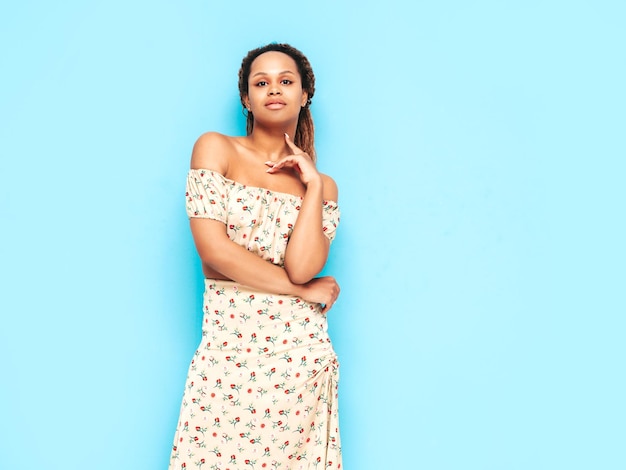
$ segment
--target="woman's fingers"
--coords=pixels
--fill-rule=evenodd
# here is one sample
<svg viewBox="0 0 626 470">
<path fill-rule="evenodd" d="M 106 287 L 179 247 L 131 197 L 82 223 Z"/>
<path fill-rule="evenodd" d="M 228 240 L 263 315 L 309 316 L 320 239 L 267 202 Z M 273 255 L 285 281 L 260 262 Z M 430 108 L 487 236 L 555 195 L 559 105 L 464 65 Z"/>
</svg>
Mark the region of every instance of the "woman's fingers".
<svg viewBox="0 0 626 470">
<path fill-rule="evenodd" d="M 307 292 L 304 296 L 305 300 L 315 302 L 323 305 L 322 313 L 325 313 L 332 308 L 338 297 L 340 292 L 340 289 L 338 284 L 334 278 L 329 276 L 323 276 L 325 277 L 316 278 L 307 283 Z"/>
<path fill-rule="evenodd" d="M 266 161 L 265 164 L 271 168 L 269 169 L 277 169 L 285 167 L 296 167 L 308 161 L 312 162 L 308 154 L 304 152 L 293 143 L 290 138 L 288 134 L 284 133 L 286 144 L 293 153 L 274 162 L 270 161 Z"/>
<path fill-rule="evenodd" d="M 322 309 L 322 313 L 324 313 L 324 314 L 330 310 L 333 306 L 337 299 L 338 295 L 338 292 L 337 295 L 333 295 L 330 300 L 326 303 L 324 305 Z"/>
<path fill-rule="evenodd" d="M 295 154 L 300 154 L 304 153 L 301 149 L 296 146 L 291 140 L 291 139 L 287 133 L 285 133 L 285 141 L 288 146 L 294 153 Z"/>
<path fill-rule="evenodd" d="M 272 173 L 280 169 L 285 168 L 294 168 L 300 170 L 299 166 L 299 162 L 296 156 L 289 156 L 281 159 L 276 162 L 266 161 L 265 164 L 270 167 L 266 170 L 268 173 Z"/>
<path fill-rule="evenodd" d="M 266 161 L 265 164 L 269 167 L 265 172 L 272 174 L 284 169 L 290 169 L 295 171 L 299 176 L 302 182 L 306 185 L 314 179 L 320 177 L 313 161 L 308 154 L 304 152 L 293 143 L 288 135 L 285 133 L 285 141 L 290 150 L 295 153 L 281 158 L 276 161 Z"/>
</svg>

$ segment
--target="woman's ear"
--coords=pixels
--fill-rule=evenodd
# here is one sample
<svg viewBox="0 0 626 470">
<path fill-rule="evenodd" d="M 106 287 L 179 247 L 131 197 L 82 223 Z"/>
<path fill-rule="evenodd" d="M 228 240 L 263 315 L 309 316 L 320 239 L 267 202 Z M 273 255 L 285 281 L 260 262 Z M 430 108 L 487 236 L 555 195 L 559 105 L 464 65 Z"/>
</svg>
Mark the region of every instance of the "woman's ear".
<svg viewBox="0 0 626 470">
<path fill-rule="evenodd" d="M 305 91 L 303 91 L 302 96 L 302 102 L 301 107 L 305 107 L 307 103 L 308 99 L 308 93 Z"/>
</svg>

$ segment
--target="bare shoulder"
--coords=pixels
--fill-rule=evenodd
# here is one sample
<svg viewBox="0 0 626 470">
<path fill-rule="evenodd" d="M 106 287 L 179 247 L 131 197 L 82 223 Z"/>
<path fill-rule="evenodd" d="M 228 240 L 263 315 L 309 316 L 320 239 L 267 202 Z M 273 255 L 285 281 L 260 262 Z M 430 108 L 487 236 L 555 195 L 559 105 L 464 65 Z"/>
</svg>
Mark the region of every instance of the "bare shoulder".
<svg viewBox="0 0 626 470">
<path fill-rule="evenodd" d="M 336 183 L 331 176 L 325 174 L 321 174 L 324 185 L 324 192 L 323 196 L 325 200 L 329 200 L 331 201 L 338 202 L 338 188 Z"/>
<path fill-rule="evenodd" d="M 191 168 L 212 170 L 224 174 L 227 172 L 230 158 L 235 151 L 233 143 L 235 138 L 215 132 L 208 132 L 201 135 L 194 144 L 191 160 Z"/>
</svg>

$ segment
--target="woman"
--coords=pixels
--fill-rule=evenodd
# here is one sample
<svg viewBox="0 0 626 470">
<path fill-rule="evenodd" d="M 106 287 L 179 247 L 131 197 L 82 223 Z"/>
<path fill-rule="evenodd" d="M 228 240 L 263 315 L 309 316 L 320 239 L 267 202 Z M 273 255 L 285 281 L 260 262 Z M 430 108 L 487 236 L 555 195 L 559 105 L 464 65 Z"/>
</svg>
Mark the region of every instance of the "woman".
<svg viewBox="0 0 626 470">
<path fill-rule="evenodd" d="M 240 99 L 248 114 L 246 137 L 232 137 L 214 133 L 203 134 L 194 146 L 187 183 L 187 210 L 193 236 L 206 279 L 202 340 L 190 366 L 169 469 L 205 468 L 218 470 L 255 469 L 313 469 L 342 468 L 337 413 L 338 363 L 327 333 L 326 314 L 338 297 L 339 286 L 333 277 L 316 277 L 324 267 L 339 219 L 336 184 L 331 178 L 316 171 L 313 126 L 309 107 L 315 90 L 313 71 L 304 54 L 287 44 L 272 44 L 250 51 L 243 60 L 239 75 Z"/>
</svg>

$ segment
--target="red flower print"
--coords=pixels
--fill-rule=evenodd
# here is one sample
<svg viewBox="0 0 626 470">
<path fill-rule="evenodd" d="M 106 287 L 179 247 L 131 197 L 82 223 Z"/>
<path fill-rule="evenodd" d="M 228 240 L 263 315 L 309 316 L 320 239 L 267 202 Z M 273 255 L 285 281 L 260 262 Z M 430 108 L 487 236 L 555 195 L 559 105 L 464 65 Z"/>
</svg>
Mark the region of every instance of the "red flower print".
<svg viewBox="0 0 626 470">
<path fill-rule="evenodd" d="M 202 337 L 196 353 L 192 357 L 184 392 L 183 404 L 170 466 L 179 470 L 246 469 L 281 470 L 300 466 L 314 470 L 337 470 L 341 461 L 336 407 L 337 389 L 333 379 L 337 366 L 327 367 L 335 359 L 326 330 L 326 318 L 319 315 L 319 306 L 296 296 L 284 296 L 249 289 L 241 284 L 210 279 L 206 285 L 205 300 L 202 304 Z M 185 192 L 185 203 L 188 214 L 222 221 L 236 243 L 270 263 L 283 267 L 287 248 L 304 198 L 252 186 L 247 187 L 211 171 L 194 170 Z M 332 239 L 339 217 L 337 206 L 323 200 L 321 227 L 328 239 Z M 324 425 L 317 424 L 318 418 Z"/>
</svg>

